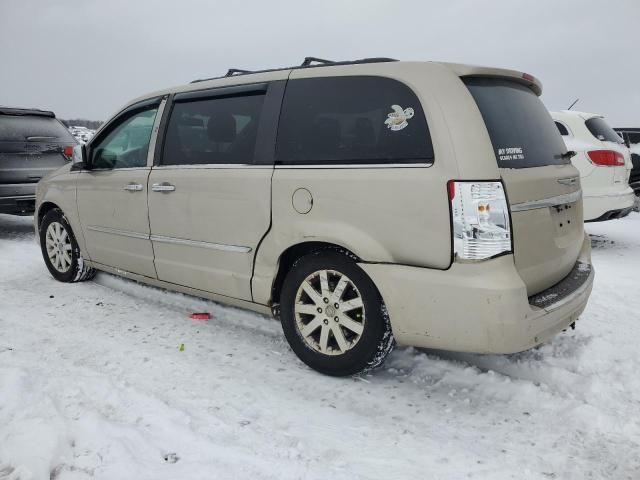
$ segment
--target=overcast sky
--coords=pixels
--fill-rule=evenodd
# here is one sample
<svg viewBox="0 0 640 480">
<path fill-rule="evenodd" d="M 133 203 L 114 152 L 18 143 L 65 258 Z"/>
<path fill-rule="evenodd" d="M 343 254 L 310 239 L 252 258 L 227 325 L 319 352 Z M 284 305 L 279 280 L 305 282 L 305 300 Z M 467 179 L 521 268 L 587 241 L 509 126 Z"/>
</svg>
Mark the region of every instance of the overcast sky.
<svg viewBox="0 0 640 480">
<path fill-rule="evenodd" d="M 223 74 L 229 67 L 255 69 L 299 64 L 306 55 L 339 60 L 383 55 L 404 60 L 439 60 L 513 68 L 535 74 L 544 84 L 543 100 L 550 109 L 565 109 L 575 98 L 581 98 L 575 109 L 604 113 L 615 126 L 640 126 L 640 0 L 556 0 L 462 0 L 408 1 L 344 0 L 328 1 L 274 0 L 265 1 L 145 0 L 0 0 L 0 105 L 53 109 L 59 117 L 105 120 L 125 102 L 143 93 L 199 78 Z"/>
</svg>

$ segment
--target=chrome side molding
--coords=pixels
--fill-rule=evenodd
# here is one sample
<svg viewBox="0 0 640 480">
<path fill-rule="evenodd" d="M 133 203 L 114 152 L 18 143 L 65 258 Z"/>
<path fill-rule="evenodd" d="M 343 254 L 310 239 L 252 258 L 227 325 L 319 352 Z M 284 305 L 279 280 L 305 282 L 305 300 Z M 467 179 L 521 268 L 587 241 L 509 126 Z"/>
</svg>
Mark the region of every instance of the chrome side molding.
<svg viewBox="0 0 640 480">
<path fill-rule="evenodd" d="M 141 233 L 124 230 L 115 229 L 106 227 L 94 226 L 86 226 L 87 230 L 98 232 L 122 236 L 139 239 L 143 239 L 148 240 L 149 236 L 150 235 Z"/>
<path fill-rule="evenodd" d="M 97 226 L 87 226 L 87 230 L 104 233 L 145 240 L 149 240 L 157 242 L 177 245 L 181 245 L 218 250 L 235 253 L 247 253 L 252 251 L 252 247 L 221 244 L 201 241 L 197 241 L 173 237 L 157 235 L 152 235 L 129 231 Z"/>
<path fill-rule="evenodd" d="M 568 194 L 560 195 L 543 199 L 523 202 L 511 204 L 511 211 L 514 212 L 545 208 L 578 202 L 582 197 L 582 190 L 580 189 L 576 191 Z"/>
<path fill-rule="evenodd" d="M 153 241 L 163 243 L 183 245 L 224 251 L 242 253 L 247 253 L 251 251 L 251 247 L 231 245 L 221 244 L 199 241 L 156 235 L 151 235 L 150 238 Z"/>
<path fill-rule="evenodd" d="M 355 163 L 349 164 L 284 164 L 286 165 L 277 164 L 273 167 L 277 170 L 308 169 L 365 169 L 414 168 L 428 168 L 433 166 L 433 160 L 421 163 L 384 163 L 362 164 Z"/>
</svg>

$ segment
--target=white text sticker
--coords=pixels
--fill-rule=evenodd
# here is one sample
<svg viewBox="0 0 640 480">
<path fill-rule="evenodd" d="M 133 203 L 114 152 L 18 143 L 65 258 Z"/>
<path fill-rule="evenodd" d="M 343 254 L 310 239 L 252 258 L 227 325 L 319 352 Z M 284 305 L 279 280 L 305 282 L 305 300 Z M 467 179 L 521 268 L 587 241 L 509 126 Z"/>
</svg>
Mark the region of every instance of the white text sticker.
<svg viewBox="0 0 640 480">
<path fill-rule="evenodd" d="M 498 148 L 498 156 L 500 161 L 520 160 L 524 160 L 525 156 L 522 147 L 509 147 L 505 148 Z"/>
</svg>

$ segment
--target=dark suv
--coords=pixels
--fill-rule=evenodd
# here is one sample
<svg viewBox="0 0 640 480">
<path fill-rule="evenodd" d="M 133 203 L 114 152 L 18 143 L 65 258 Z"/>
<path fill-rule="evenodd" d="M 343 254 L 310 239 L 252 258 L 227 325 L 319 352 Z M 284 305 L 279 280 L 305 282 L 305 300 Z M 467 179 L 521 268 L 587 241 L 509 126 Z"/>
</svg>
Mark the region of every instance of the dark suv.
<svg viewBox="0 0 640 480">
<path fill-rule="evenodd" d="M 56 119 L 53 112 L 37 110 L 0 107 L 0 212 L 19 215 L 32 215 L 34 210 L 36 183 L 50 172 L 58 168 L 67 162 L 77 142 L 62 123 Z"/>
<path fill-rule="evenodd" d="M 629 184 L 633 189 L 637 196 L 640 196 L 640 128 L 634 127 L 636 128 L 615 128 L 616 132 L 622 137 L 629 148 L 631 153 L 631 157 L 633 165 L 629 180 Z"/>
</svg>

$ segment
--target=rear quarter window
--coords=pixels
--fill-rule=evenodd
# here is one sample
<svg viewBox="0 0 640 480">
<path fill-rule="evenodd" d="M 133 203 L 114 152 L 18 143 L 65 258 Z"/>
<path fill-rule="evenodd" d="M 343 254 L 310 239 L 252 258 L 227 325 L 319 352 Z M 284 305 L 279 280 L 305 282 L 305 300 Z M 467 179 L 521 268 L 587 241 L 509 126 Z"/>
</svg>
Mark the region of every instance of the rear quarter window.
<svg viewBox="0 0 640 480">
<path fill-rule="evenodd" d="M 287 85 L 281 115 L 277 140 L 277 162 L 281 164 L 350 164 L 393 163 L 432 163 L 434 154 L 426 119 L 419 100 L 409 87 L 393 79 L 371 76 L 346 76 L 290 80 Z"/>
<path fill-rule="evenodd" d="M 73 137 L 60 121 L 54 118 L 37 116 L 21 115 L 0 115 L 0 141 L 55 141 L 76 143 Z"/>
<path fill-rule="evenodd" d="M 467 77 L 463 79 L 474 99 L 482 115 L 494 149 L 499 168 L 527 168 L 571 163 L 569 159 L 563 157 L 567 150 L 559 131 L 546 108 L 536 94 L 527 87 L 516 82 L 502 79 L 481 77 Z"/>
<path fill-rule="evenodd" d="M 561 136 L 569 136 L 569 133 L 567 127 L 561 123 L 556 121 L 555 124 Z"/>
</svg>

